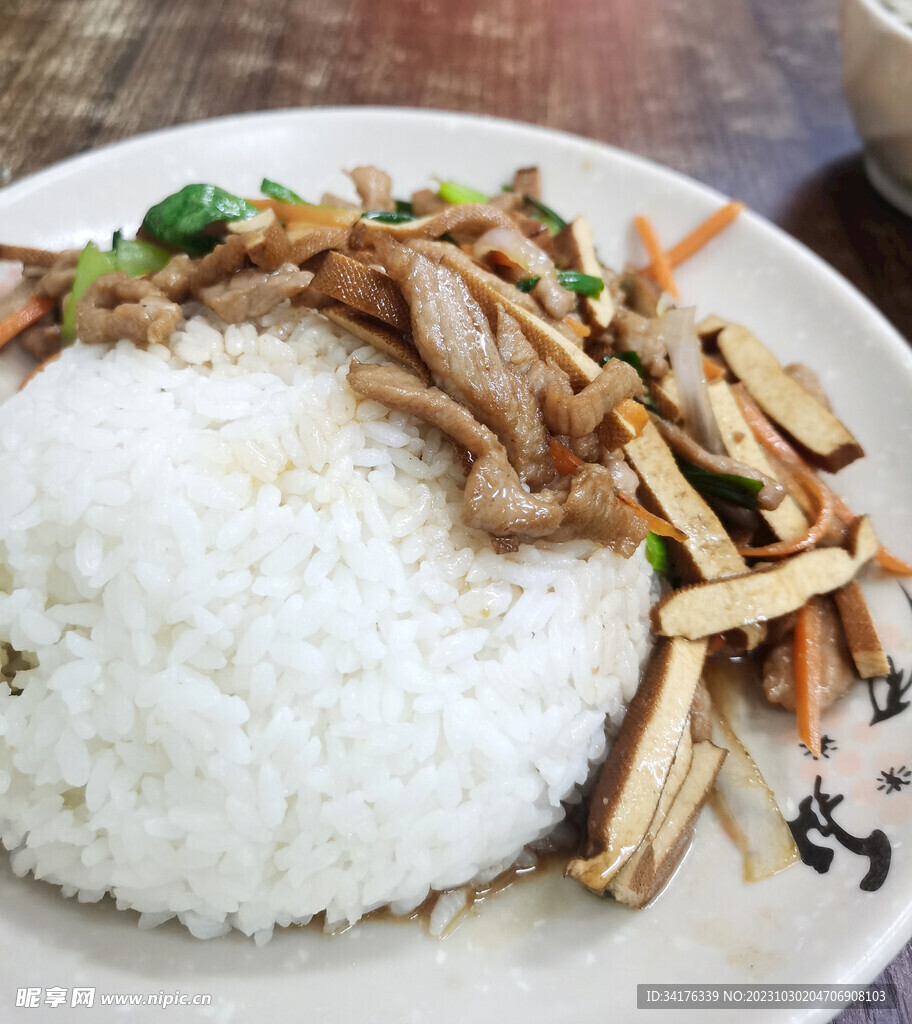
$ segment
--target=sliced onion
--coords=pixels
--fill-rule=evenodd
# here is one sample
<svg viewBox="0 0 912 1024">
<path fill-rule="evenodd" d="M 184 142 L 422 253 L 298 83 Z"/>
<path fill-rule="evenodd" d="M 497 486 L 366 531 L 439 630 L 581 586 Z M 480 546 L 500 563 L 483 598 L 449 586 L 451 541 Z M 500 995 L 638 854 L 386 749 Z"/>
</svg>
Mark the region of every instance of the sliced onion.
<svg viewBox="0 0 912 1024">
<path fill-rule="evenodd" d="M 702 351 L 695 328 L 693 307 L 670 309 L 662 315 L 660 322 L 660 339 L 665 343 L 678 388 L 684 416 L 685 426 L 704 448 L 716 454 L 722 454 L 726 451 L 710 405 L 704 373 Z"/>
<path fill-rule="evenodd" d="M 482 259 L 489 253 L 493 251 L 501 252 L 531 275 L 546 276 L 556 276 L 554 264 L 542 249 L 512 228 L 497 227 L 486 232 L 478 238 L 473 247 L 473 255 L 478 259 Z"/>
<path fill-rule="evenodd" d="M 722 820 L 724 827 L 742 853 L 744 881 L 755 881 L 767 878 L 797 862 L 800 856 L 790 829 L 781 812 L 774 796 L 753 759 L 735 732 L 730 719 L 736 717 L 737 703 L 745 701 L 744 690 L 746 683 L 737 668 L 708 662 L 704 670 L 704 678 L 712 698 L 712 742 L 729 751 L 715 782 L 712 804 Z"/>
</svg>

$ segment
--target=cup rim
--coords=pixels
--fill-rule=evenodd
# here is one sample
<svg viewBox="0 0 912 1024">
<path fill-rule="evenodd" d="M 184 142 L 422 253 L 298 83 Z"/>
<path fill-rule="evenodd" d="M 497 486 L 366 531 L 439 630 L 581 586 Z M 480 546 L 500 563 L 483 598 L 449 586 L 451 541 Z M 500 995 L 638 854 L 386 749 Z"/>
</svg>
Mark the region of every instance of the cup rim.
<svg viewBox="0 0 912 1024">
<path fill-rule="evenodd" d="M 912 45 L 912 26 L 900 20 L 899 16 L 889 10 L 881 0 L 854 0 L 861 6 L 867 9 L 872 16 L 886 28 L 891 30 Z"/>
</svg>

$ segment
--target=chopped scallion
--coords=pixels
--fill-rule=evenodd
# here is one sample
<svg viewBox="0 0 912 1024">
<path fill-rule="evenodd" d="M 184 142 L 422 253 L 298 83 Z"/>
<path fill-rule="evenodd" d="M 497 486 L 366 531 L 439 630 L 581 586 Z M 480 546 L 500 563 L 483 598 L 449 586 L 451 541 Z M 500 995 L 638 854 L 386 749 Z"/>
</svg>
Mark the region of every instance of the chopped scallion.
<svg viewBox="0 0 912 1024">
<path fill-rule="evenodd" d="M 540 276 L 532 276 L 521 279 L 516 283 L 516 287 L 522 292 L 527 293 L 533 290 L 540 281 Z"/>
<path fill-rule="evenodd" d="M 480 203 L 484 204 L 488 202 L 489 197 L 482 193 L 469 187 L 456 182 L 446 181 L 441 183 L 438 192 L 439 197 L 445 201 L 454 204 Z"/>
<path fill-rule="evenodd" d="M 602 278 L 572 270 L 558 270 L 558 278 L 561 286 L 568 290 L 592 299 L 598 298 L 604 288 L 604 282 Z"/>
<path fill-rule="evenodd" d="M 266 196 L 280 202 L 302 205 L 312 205 L 290 189 L 265 177 L 261 182 L 260 191 Z"/>
</svg>

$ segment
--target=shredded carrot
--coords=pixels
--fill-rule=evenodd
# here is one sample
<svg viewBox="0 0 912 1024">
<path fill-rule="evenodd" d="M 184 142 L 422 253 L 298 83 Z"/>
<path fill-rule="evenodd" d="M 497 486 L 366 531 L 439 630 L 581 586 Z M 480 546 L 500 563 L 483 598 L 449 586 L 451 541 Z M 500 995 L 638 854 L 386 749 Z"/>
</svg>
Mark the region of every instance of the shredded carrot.
<svg viewBox="0 0 912 1024">
<path fill-rule="evenodd" d="M 526 269 L 507 255 L 499 250 L 493 249 L 485 254 L 488 261 L 496 266 L 500 266 L 509 270 L 520 271 L 527 273 Z"/>
<path fill-rule="evenodd" d="M 17 390 L 21 390 L 49 364 L 59 358 L 61 353 L 58 351 L 33 367 L 31 371 L 22 379 L 18 386 Z"/>
<path fill-rule="evenodd" d="M 638 233 L 649 257 L 652 273 L 660 287 L 676 299 L 680 298 L 676 285 L 671 272 L 671 268 L 665 254 L 662 250 L 650 221 L 646 217 L 636 216 L 634 222 Z"/>
<path fill-rule="evenodd" d="M 821 755 L 821 714 L 820 695 L 823 673 L 822 653 L 824 644 L 821 613 L 822 600 L 818 597 L 811 599 L 797 611 L 793 638 L 795 709 L 799 738 L 816 759 Z"/>
<path fill-rule="evenodd" d="M 703 247 L 731 223 L 735 220 L 745 207 L 745 203 L 738 201 L 731 201 L 712 214 L 693 231 L 668 251 L 665 255 L 668 264 L 672 268 L 679 265 Z"/>
<path fill-rule="evenodd" d="M 912 565 L 903 561 L 883 546 L 881 546 L 875 556 L 875 559 L 881 567 L 887 571 L 897 575 L 908 576 L 912 576 Z"/>
<path fill-rule="evenodd" d="M 458 247 L 464 252 L 469 255 L 473 254 L 474 248 L 473 244 L 469 242 L 465 242 Z"/>
<path fill-rule="evenodd" d="M 575 318 L 569 316 L 564 318 L 564 323 L 567 324 L 576 336 L 583 338 L 587 337 L 591 334 L 591 330 L 589 326 L 584 324 Z"/>
<path fill-rule="evenodd" d="M 29 299 L 24 306 L 7 317 L 0 321 L 0 349 L 29 326 L 39 320 L 52 310 L 54 306 L 54 300 L 49 297 L 41 295 L 37 295 Z"/>
<path fill-rule="evenodd" d="M 813 477 L 831 508 L 834 516 L 845 525 L 849 525 L 858 517 L 840 496 L 825 485 L 796 451 L 774 428 L 752 397 L 742 385 L 734 385 L 732 391 L 750 428 L 759 442 L 797 475 L 803 485 L 808 473 Z M 901 576 L 912 576 L 912 565 L 904 561 L 881 545 L 874 558 L 884 570 Z"/>
<path fill-rule="evenodd" d="M 712 382 L 725 377 L 726 373 L 725 369 L 715 360 L 704 355 L 702 361 L 703 374 L 707 382 Z"/>
<path fill-rule="evenodd" d="M 688 539 L 687 535 L 666 520 L 650 512 L 634 499 L 622 491 L 618 491 L 617 496 L 619 501 L 627 507 L 638 517 L 645 520 L 652 532 L 664 537 L 668 537 L 681 543 Z"/>
<path fill-rule="evenodd" d="M 815 520 L 803 537 L 787 541 L 779 541 L 761 547 L 740 546 L 736 549 L 744 557 L 778 558 L 793 554 L 813 547 L 830 531 L 837 521 L 833 500 L 834 495 L 810 469 L 794 466 L 793 470 L 800 484 L 809 494 L 817 505 L 817 514 Z"/>
<path fill-rule="evenodd" d="M 649 414 L 644 405 L 632 399 L 628 398 L 623 400 L 615 407 L 615 411 L 627 421 L 636 433 L 638 437 L 645 428 L 649 421 Z"/>
<path fill-rule="evenodd" d="M 577 469 L 583 465 L 583 460 L 553 436 L 549 442 L 549 450 L 556 469 L 563 475 L 572 475 Z"/>
</svg>

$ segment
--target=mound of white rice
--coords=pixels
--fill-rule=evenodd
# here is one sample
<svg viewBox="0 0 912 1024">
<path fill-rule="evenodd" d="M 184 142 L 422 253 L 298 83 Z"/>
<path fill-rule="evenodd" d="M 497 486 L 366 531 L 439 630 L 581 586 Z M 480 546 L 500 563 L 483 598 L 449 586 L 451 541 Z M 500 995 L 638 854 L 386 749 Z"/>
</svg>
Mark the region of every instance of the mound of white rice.
<svg viewBox="0 0 912 1024">
<path fill-rule="evenodd" d="M 38 656 L 39 668 L 17 675 L 18 696 L 0 682 L 0 834 L 19 876 L 31 872 L 90 902 L 109 892 L 150 926 L 176 915 L 197 937 L 217 936 L 233 926 L 264 941 L 274 929 L 325 911 L 328 924 L 354 920 L 383 903 L 405 912 L 434 889 L 453 887 L 512 862 L 527 842 L 546 833 L 564 815 L 560 804 L 604 752 L 604 719 L 632 695 L 646 648 L 650 576 L 643 557 L 624 560 L 584 542 L 522 547 L 516 555 L 494 555 L 487 537 L 460 525 L 463 472 L 443 435 L 354 396 L 344 381 L 348 360 L 379 358 L 311 313 L 267 331 L 248 325 L 218 331 L 198 317 L 176 335 L 172 351 L 73 347 L 3 407 L 0 438 L 0 639 Z"/>
</svg>

